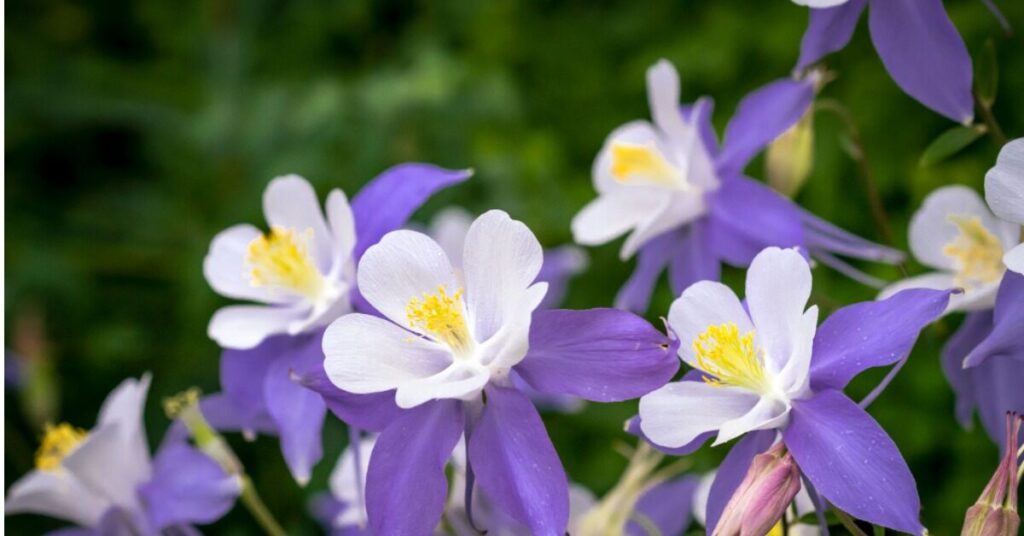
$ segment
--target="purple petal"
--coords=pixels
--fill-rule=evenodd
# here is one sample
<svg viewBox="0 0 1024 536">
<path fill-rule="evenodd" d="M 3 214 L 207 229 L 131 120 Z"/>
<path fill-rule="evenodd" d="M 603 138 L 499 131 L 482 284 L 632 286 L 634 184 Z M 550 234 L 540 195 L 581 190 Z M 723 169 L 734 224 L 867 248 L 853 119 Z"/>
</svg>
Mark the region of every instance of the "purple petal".
<svg viewBox="0 0 1024 536">
<path fill-rule="evenodd" d="M 812 387 L 817 390 L 830 388 L 841 389 L 855 376 L 866 369 L 894 364 L 908 356 L 922 329 L 943 314 L 952 292 L 927 289 L 908 289 L 882 301 L 856 303 L 836 311 L 818 328 L 814 341 L 810 373 Z"/>
<path fill-rule="evenodd" d="M 640 317 L 628 312 L 615 309 L 592 309 L 588 310 L 539 310 L 534 313 L 530 333 L 529 351 L 526 357 L 515 369 L 527 383 L 541 392 L 569 394 L 597 402 L 612 402 L 637 398 L 667 383 L 678 369 L 679 363 L 669 338 Z"/>
<path fill-rule="evenodd" d="M 707 534 L 712 534 L 718 522 L 726 505 L 743 480 L 755 456 L 771 447 L 774 442 L 776 434 L 776 430 L 763 430 L 746 434 L 732 448 L 720 465 L 709 493 L 706 515 Z"/>
<path fill-rule="evenodd" d="M 272 362 L 286 352 L 292 342 L 289 336 L 275 336 L 267 339 L 254 348 L 246 350 L 226 350 L 222 352 L 220 367 L 220 381 L 223 394 L 234 409 L 237 423 L 244 429 L 247 423 L 256 423 L 269 418 L 263 391 L 264 381 Z"/>
<path fill-rule="evenodd" d="M 956 396 L 956 418 L 964 428 L 972 428 L 972 415 L 977 405 L 975 389 L 975 374 L 968 369 L 963 368 L 963 360 L 992 330 L 992 311 L 980 311 L 967 314 L 959 329 L 952 335 L 942 350 L 942 368 Z"/>
<path fill-rule="evenodd" d="M 678 296 L 688 287 L 692 284 L 703 280 L 718 281 L 720 277 L 721 264 L 710 241 L 707 220 L 698 220 L 689 226 L 685 236 L 681 241 L 673 255 L 669 272 L 671 287 L 674 295 Z"/>
<path fill-rule="evenodd" d="M 800 81 L 789 79 L 780 79 L 760 88 L 746 96 L 739 104 L 736 112 L 726 128 L 722 149 L 716 159 L 716 166 L 720 176 L 727 177 L 741 173 L 752 158 L 756 155 L 769 143 L 796 123 L 808 109 L 814 97 L 813 83 L 809 80 Z"/>
<path fill-rule="evenodd" d="M 919 519 L 920 503 L 914 478 L 895 444 L 871 416 L 839 391 L 829 390 L 818 393 L 810 399 L 794 401 L 789 425 L 783 430 L 784 441 L 800 468 L 822 496 L 853 517 L 899 531 L 920 534 L 924 531 Z"/>
<path fill-rule="evenodd" d="M 569 512 L 568 482 L 560 461 L 537 411 L 526 396 L 514 389 L 491 385 L 486 388 L 486 404 L 480 419 L 468 440 L 469 459 L 481 491 L 500 509 L 520 523 L 530 528 L 532 534 L 560 535 L 565 533 Z"/>
<path fill-rule="evenodd" d="M 844 48 L 851 38 L 867 0 L 851 0 L 843 5 L 824 9 L 810 9 L 810 20 L 806 31 L 802 39 L 800 57 L 796 68 L 802 70 L 817 62 L 826 55 L 837 50 Z"/>
<path fill-rule="evenodd" d="M 964 359 L 963 367 L 974 367 L 991 357 L 1014 358 L 1024 362 L 1024 339 L 1019 332 L 1024 324 L 1024 275 L 1007 270 L 1000 285 L 996 299 L 992 332 Z"/>
<path fill-rule="evenodd" d="M 973 120 L 972 77 L 972 63 L 965 44 L 946 12 L 941 0 L 884 0 L 872 2 L 869 11 L 869 27 L 872 40 L 887 70 L 897 84 L 908 94 L 929 108 L 957 122 L 968 124 Z"/>
<path fill-rule="evenodd" d="M 326 406 L 320 395 L 293 380 L 296 374 L 322 367 L 323 357 L 319 335 L 295 338 L 293 344 L 281 357 L 273 362 L 268 370 L 263 387 L 268 411 L 276 426 L 285 460 L 293 476 L 300 485 L 304 485 L 310 479 L 312 468 L 322 457 L 322 446 L 321 433 L 326 412 Z"/>
<path fill-rule="evenodd" d="M 548 282 L 548 290 L 541 304 L 542 308 L 550 308 L 557 307 L 563 300 L 567 290 L 569 281 L 573 276 L 581 272 L 587 265 L 587 256 L 582 250 L 574 246 L 564 246 L 545 250 L 542 267 L 537 277 L 537 281 Z"/>
<path fill-rule="evenodd" d="M 794 204 L 766 186 L 751 179 L 737 177 L 723 181 L 722 187 L 712 195 L 712 203 L 707 239 L 715 248 L 715 255 L 732 265 L 739 267 L 747 267 L 755 255 L 767 246 L 792 247 L 804 245 L 804 238 L 800 212 Z"/>
<path fill-rule="evenodd" d="M 317 392 L 323 399 L 329 410 L 345 423 L 363 430 L 378 432 L 385 428 L 403 412 L 395 403 L 395 390 L 368 394 L 353 394 L 340 389 L 331 382 L 322 366 L 294 378 L 294 379 L 307 388 Z"/>
<path fill-rule="evenodd" d="M 239 411 L 239 406 L 224 393 L 215 393 L 202 398 L 200 402 L 200 408 L 207 421 L 214 429 L 222 431 L 271 434 L 276 434 L 276 426 L 269 414 L 265 412 L 254 416 L 248 412 L 244 414 Z"/>
<path fill-rule="evenodd" d="M 178 443 L 161 448 L 154 460 L 153 472 L 151 480 L 139 487 L 139 493 L 146 505 L 150 521 L 155 529 L 159 530 L 175 524 L 184 523 L 208 524 L 218 520 L 231 509 L 241 490 L 240 482 L 237 477 L 228 475 L 215 461 L 201 452 L 183 443 Z"/>
<path fill-rule="evenodd" d="M 354 217 L 357 236 L 357 244 L 353 255 L 358 260 L 368 247 L 378 242 L 386 233 L 401 228 L 412 214 L 437 191 L 467 180 L 473 172 L 469 170 L 449 170 L 429 164 L 417 163 L 405 163 L 389 168 L 365 185 L 362 189 L 352 200 L 351 206 Z"/>
<path fill-rule="evenodd" d="M 660 276 L 672 257 L 678 252 L 683 231 L 673 230 L 657 236 L 640 248 L 634 270 L 630 277 L 619 291 L 614 302 L 616 307 L 640 313 L 646 312 L 654 289 Z"/>
<path fill-rule="evenodd" d="M 680 110 L 687 121 L 697 123 L 702 142 L 705 148 L 709 154 L 714 155 L 718 152 L 718 144 L 717 135 L 712 124 L 711 119 L 714 108 L 714 100 L 710 97 L 701 97 L 693 105 L 683 105 Z M 696 117 L 690 117 L 694 109 L 698 110 L 699 115 Z"/>
<path fill-rule="evenodd" d="M 443 512 L 447 495 L 446 464 L 463 431 L 462 402 L 454 400 L 440 400 L 427 403 L 407 411 L 380 434 L 371 456 L 366 485 L 367 510 L 371 532 L 378 536 L 431 535 Z"/>
<path fill-rule="evenodd" d="M 692 498 L 700 479 L 693 476 L 686 476 L 662 483 L 645 492 L 636 503 L 636 511 L 643 515 L 659 529 L 659 533 L 664 536 L 673 536 L 681 534 L 689 526 L 691 519 Z M 627 534 L 634 536 L 646 536 L 649 532 L 634 521 L 630 521 L 627 526 Z"/>
</svg>

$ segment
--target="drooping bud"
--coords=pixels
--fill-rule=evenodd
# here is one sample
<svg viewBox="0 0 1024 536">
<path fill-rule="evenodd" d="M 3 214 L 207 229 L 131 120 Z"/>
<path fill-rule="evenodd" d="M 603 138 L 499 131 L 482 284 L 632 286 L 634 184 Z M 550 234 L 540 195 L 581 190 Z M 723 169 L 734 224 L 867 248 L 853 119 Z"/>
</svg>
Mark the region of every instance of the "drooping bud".
<svg viewBox="0 0 1024 536">
<path fill-rule="evenodd" d="M 726 506 L 713 534 L 717 536 L 757 536 L 767 534 L 776 526 L 801 488 L 799 469 L 783 444 L 779 443 L 767 451 L 755 457 L 745 477 Z"/>
<path fill-rule="evenodd" d="M 1017 492 L 1020 467 L 1017 462 L 1018 452 L 1018 442 L 1022 419 L 1016 413 L 1008 412 L 1007 420 L 1006 452 L 995 473 L 974 505 L 967 510 L 961 536 L 1016 536 L 1020 525 L 1020 519 L 1017 509 Z"/>
<path fill-rule="evenodd" d="M 809 109 L 800 120 L 769 144 L 766 152 L 765 163 L 767 182 L 773 189 L 786 196 L 792 198 L 798 193 L 810 174 L 813 162 L 813 109 Z"/>
<path fill-rule="evenodd" d="M 191 388 L 164 400 L 163 405 L 165 413 L 169 418 L 179 420 L 188 430 L 197 448 L 218 463 L 227 474 L 239 475 L 243 473 L 242 466 L 237 457 L 220 434 L 209 425 L 202 413 L 199 406 L 200 392 L 197 388 Z"/>
</svg>

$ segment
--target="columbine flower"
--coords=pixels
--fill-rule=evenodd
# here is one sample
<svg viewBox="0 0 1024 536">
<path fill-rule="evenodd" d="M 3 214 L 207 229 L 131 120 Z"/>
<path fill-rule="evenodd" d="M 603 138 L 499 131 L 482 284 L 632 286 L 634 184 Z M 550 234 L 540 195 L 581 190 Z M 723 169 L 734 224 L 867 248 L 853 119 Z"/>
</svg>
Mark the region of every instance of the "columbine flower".
<svg viewBox="0 0 1024 536">
<path fill-rule="evenodd" d="M 155 535 L 166 529 L 188 529 L 182 525 L 211 523 L 225 514 L 232 506 L 241 489 L 239 479 L 224 472 L 214 460 L 181 441 L 166 441 L 151 462 L 142 422 L 142 413 L 151 378 L 147 375 L 140 380 L 127 379 L 111 393 L 103 404 L 96 427 L 89 431 L 64 423 L 48 427 L 36 456 L 36 469 L 20 479 L 8 491 L 5 504 L 5 514 L 32 512 L 67 520 L 90 530 L 94 535 L 123 534 Z"/>
<path fill-rule="evenodd" d="M 610 134 L 594 162 L 593 181 L 599 197 L 581 210 L 571 224 L 576 243 L 597 246 L 629 232 L 620 252 L 622 260 L 639 253 L 636 270 L 615 301 L 619 307 L 645 311 L 652 289 L 661 272 L 669 265 L 670 281 L 676 293 L 697 280 L 718 280 L 721 262 L 743 267 L 766 246 L 803 246 L 817 259 L 862 280 L 866 279 L 833 254 L 891 262 L 901 261 L 901 253 L 861 240 L 809 214 L 766 186 L 743 176 L 743 168 L 766 145 L 800 120 L 814 98 L 814 80 L 778 80 L 745 97 L 726 130 L 723 146 L 719 149 L 710 123 L 711 101 L 705 98 L 679 111 L 680 86 L 677 71 L 664 59 L 647 71 L 648 98 L 654 123 L 640 120 L 621 126 Z"/>
<path fill-rule="evenodd" d="M 941 0 L 894 1 L 890 0 L 850 0 L 846 2 L 830 2 L 807 3 L 812 7 L 810 14 L 810 22 L 803 37 L 797 69 L 802 71 L 828 54 L 843 48 L 850 40 L 863 11 L 870 4 L 868 22 L 872 41 L 887 71 L 901 89 L 927 107 L 957 122 L 968 124 L 973 120 L 972 77 L 972 63 L 965 44 L 946 13 Z"/>
<path fill-rule="evenodd" d="M 265 234 L 249 224 L 227 228 L 214 239 L 203 267 L 208 281 L 217 292 L 228 297 L 258 301 L 264 304 L 227 306 L 216 313 L 210 323 L 210 335 L 225 348 L 221 362 L 222 394 L 204 402 L 204 411 L 217 429 L 279 434 L 283 455 L 295 479 L 303 484 L 309 480 L 312 466 L 321 459 L 321 431 L 327 408 L 351 425 L 378 429 L 398 410 L 384 397 L 366 399 L 341 392 L 323 378 L 321 342 L 324 326 L 340 316 L 355 310 L 372 312 L 357 290 L 355 265 L 364 252 L 387 232 L 403 227 L 412 213 L 436 191 L 468 179 L 470 171 L 452 171 L 425 164 L 402 164 L 386 171 L 365 186 L 349 204 L 345 195 L 337 188 L 328 195 L 324 215 L 311 184 L 295 175 L 272 180 L 264 195 L 264 211 L 270 228 Z"/>
<path fill-rule="evenodd" d="M 328 328 L 323 342 L 325 373 L 338 388 L 354 394 L 391 393 L 398 406 L 408 409 L 381 432 L 370 462 L 367 484 L 367 509 L 371 531 L 376 534 L 427 534 L 434 528 L 444 508 L 446 492 L 445 465 L 461 435 L 467 433 L 469 467 L 476 483 L 498 508 L 537 534 L 563 534 L 568 518 L 568 488 L 562 467 L 535 408 L 509 381 L 513 370 L 535 390 L 573 395 L 596 401 L 627 400 L 668 381 L 677 367 L 669 354 L 670 341 L 642 319 L 619 310 L 537 310 L 547 284 L 534 282 L 544 260 L 539 242 L 526 226 L 500 211 L 489 211 L 473 222 L 466 237 L 460 274 L 439 245 L 427 236 L 413 231 L 394 231 L 368 250 L 358 266 L 358 286 L 364 297 L 384 318 L 357 313 L 341 317 Z"/>
<path fill-rule="evenodd" d="M 1020 243 L 1021 226 L 1001 219 L 991 212 L 977 193 L 965 186 L 947 186 L 936 190 L 929 195 L 912 219 L 909 232 L 910 249 L 918 261 L 938 271 L 897 282 L 884 290 L 882 295 L 886 296 L 907 288 L 930 288 L 939 289 L 962 288 L 964 292 L 951 298 L 949 310 L 975 311 L 991 308 L 1006 268 L 1003 261 L 1004 253 Z"/>
<path fill-rule="evenodd" d="M 923 530 L 918 520 L 919 503 L 913 477 L 892 440 L 863 409 L 844 395 L 840 390 L 863 369 L 900 362 L 909 352 L 921 329 L 943 312 L 950 292 L 919 289 L 905 291 L 885 301 L 855 304 L 839 310 L 817 328 L 817 307 L 805 307 L 811 290 L 811 274 L 807 262 L 797 251 L 768 248 L 755 258 L 746 277 L 746 308 L 726 285 L 706 281 L 691 285 L 671 307 L 668 323 L 679 339 L 679 357 L 694 369 L 682 381 L 669 384 L 640 399 L 639 429 L 656 445 L 680 452 L 692 451 L 717 432 L 716 445 L 744 435 L 724 460 L 712 490 L 707 516 L 709 528 L 715 526 L 726 503 L 743 478 L 754 456 L 772 445 L 778 432 L 802 472 L 826 499 L 857 518 L 918 535 Z"/>
</svg>

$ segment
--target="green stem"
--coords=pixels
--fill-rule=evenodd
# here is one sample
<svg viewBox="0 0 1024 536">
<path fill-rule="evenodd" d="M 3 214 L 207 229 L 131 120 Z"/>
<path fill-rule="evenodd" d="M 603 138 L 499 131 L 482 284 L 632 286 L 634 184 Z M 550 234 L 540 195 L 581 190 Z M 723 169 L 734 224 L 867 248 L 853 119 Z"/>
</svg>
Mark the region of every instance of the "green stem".
<svg viewBox="0 0 1024 536">
<path fill-rule="evenodd" d="M 867 536 L 867 534 L 860 529 L 848 514 L 833 506 L 833 511 L 840 522 L 849 532 L 855 536 Z"/>
<path fill-rule="evenodd" d="M 242 474 L 240 478 L 242 482 L 242 489 L 240 497 L 241 501 L 268 536 L 285 536 L 287 534 L 276 520 L 260 497 L 251 479 L 248 475 Z"/>
<path fill-rule="evenodd" d="M 995 143 L 1000 147 L 1006 144 L 1008 140 L 1004 132 L 992 112 L 990 105 L 986 103 L 975 94 L 974 98 L 982 120 L 987 127 L 987 130 Z"/>
</svg>

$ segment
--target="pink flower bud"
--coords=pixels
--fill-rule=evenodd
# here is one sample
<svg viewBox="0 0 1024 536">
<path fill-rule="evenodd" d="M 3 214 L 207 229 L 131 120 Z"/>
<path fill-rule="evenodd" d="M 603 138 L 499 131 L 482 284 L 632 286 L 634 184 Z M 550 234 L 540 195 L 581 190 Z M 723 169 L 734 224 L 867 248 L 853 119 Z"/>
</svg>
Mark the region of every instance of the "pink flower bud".
<svg viewBox="0 0 1024 536">
<path fill-rule="evenodd" d="M 1007 416 L 1007 443 L 1005 455 L 995 473 L 975 504 L 967 510 L 961 536 L 1016 536 L 1020 525 L 1020 519 L 1017 510 L 1018 468 L 1017 460 L 1018 442 L 1021 420 L 1016 413 L 1010 412 Z"/>
<path fill-rule="evenodd" d="M 760 536 L 768 533 L 782 517 L 792 501 L 801 488 L 799 470 L 789 453 L 785 451 L 784 445 L 780 443 L 764 453 L 756 456 L 744 479 L 726 506 L 714 532 L 714 536 Z"/>
</svg>

